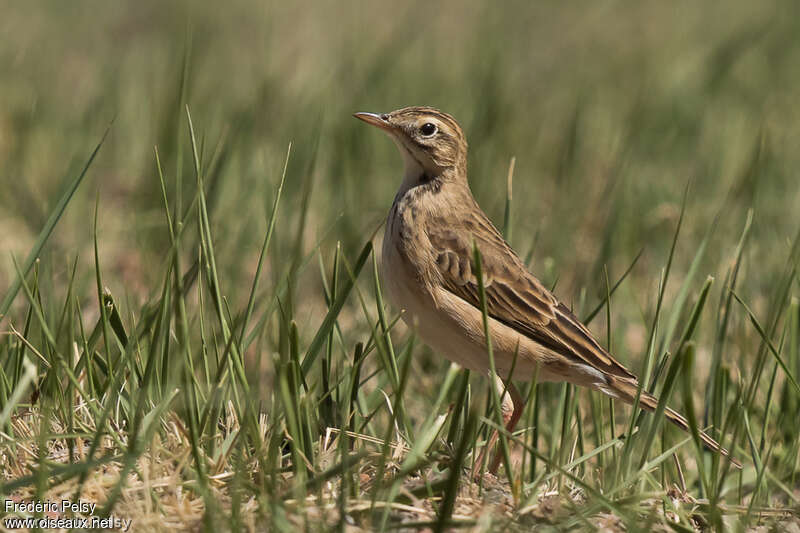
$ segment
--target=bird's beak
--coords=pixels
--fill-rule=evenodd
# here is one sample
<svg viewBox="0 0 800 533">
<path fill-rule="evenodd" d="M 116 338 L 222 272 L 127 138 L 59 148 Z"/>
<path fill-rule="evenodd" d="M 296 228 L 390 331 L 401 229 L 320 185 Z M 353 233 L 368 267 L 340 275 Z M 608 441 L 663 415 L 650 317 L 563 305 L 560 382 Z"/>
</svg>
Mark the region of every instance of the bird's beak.
<svg viewBox="0 0 800 533">
<path fill-rule="evenodd" d="M 395 126 L 388 121 L 388 115 L 384 115 L 364 112 L 356 112 L 353 116 L 371 125 L 375 126 L 388 132 L 392 132 L 395 130 Z"/>
</svg>

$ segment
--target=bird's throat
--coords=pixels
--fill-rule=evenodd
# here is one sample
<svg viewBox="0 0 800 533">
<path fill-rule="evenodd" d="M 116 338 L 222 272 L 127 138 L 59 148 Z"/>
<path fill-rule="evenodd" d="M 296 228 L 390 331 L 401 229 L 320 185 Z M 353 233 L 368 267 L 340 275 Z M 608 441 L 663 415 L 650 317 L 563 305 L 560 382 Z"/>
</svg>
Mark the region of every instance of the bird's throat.
<svg viewBox="0 0 800 533">
<path fill-rule="evenodd" d="M 404 171 L 403 180 L 400 190 L 404 192 L 420 184 L 430 180 L 430 175 L 426 170 L 421 162 L 407 147 L 403 145 L 402 141 L 397 141 L 404 161 Z"/>
</svg>

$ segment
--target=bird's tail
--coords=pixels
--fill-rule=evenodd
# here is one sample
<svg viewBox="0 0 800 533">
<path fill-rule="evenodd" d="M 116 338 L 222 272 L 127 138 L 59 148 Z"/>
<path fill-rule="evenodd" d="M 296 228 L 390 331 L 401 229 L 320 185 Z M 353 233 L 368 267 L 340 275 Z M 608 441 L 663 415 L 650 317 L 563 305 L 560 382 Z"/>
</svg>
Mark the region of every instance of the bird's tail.
<svg viewBox="0 0 800 533">
<path fill-rule="evenodd" d="M 608 389 L 605 392 L 617 397 L 629 404 L 633 403 L 637 392 L 638 384 L 624 379 L 616 378 L 611 378 Z M 699 435 L 700 439 L 707 448 L 720 453 L 729 459 L 734 466 L 741 469 L 742 465 L 738 460 L 731 456 L 727 449 L 723 448 L 720 444 L 707 434 L 699 429 Z M 664 413 L 665 417 L 672 423 L 688 433 L 692 432 L 686 418 L 667 406 Z M 641 393 L 639 403 L 642 408 L 652 412 L 656 410 L 658 403 L 658 399 L 652 395 L 643 390 Z"/>
</svg>

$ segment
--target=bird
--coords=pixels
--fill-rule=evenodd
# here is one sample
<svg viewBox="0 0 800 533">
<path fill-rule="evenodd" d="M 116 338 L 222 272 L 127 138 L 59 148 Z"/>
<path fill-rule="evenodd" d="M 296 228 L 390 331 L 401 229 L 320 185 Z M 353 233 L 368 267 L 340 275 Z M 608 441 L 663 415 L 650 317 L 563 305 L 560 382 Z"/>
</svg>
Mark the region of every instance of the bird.
<svg viewBox="0 0 800 533">
<path fill-rule="evenodd" d="M 495 365 L 496 387 L 504 386 L 508 393 L 503 399 L 503 422 L 509 434 L 515 429 L 525 405 L 512 380 L 564 381 L 593 389 L 632 405 L 639 389 L 639 379 L 608 352 L 580 320 L 533 275 L 476 202 L 467 180 L 467 142 L 464 132 L 453 116 L 432 107 L 412 106 L 385 113 L 356 112 L 353 116 L 384 131 L 394 142 L 402 155 L 404 166 L 402 180 L 386 219 L 379 274 L 390 302 L 403 311 L 402 318 L 435 353 L 482 375 L 491 375 L 479 285 L 473 251 L 476 247 L 480 255 L 489 335 Z M 729 458 L 739 469 L 742 464 L 707 433 L 698 434 L 706 447 Z M 691 431 L 687 419 L 671 408 L 665 409 L 665 418 L 686 432 Z M 654 412 L 659 400 L 641 388 L 639 406 Z M 488 470 L 495 473 L 500 459 L 497 453 Z M 485 449 L 490 448 L 497 438 L 496 432 Z"/>
</svg>

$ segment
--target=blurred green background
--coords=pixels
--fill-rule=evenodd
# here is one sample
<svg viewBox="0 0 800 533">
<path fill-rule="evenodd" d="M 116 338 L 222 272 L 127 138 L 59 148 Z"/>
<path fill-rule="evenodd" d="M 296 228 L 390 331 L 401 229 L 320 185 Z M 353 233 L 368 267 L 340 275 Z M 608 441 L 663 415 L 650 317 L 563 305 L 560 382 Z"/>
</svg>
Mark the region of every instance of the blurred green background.
<svg viewBox="0 0 800 533">
<path fill-rule="evenodd" d="M 318 242 L 327 262 L 338 240 L 351 258 L 386 215 L 401 173 L 401 161 L 391 141 L 350 117 L 354 111 L 386 111 L 409 105 L 435 105 L 461 121 L 470 143 L 469 176 L 477 200 L 498 225 L 502 224 L 509 161 L 515 156 L 512 244 L 559 296 L 577 307 L 592 306 L 605 294 L 604 264 L 613 283 L 643 248 L 644 254 L 612 303 L 620 359 L 629 363 L 640 360 L 660 274 L 666 261 L 687 183 L 691 184 L 669 292 L 677 289 L 711 223 L 720 215 L 699 271 L 698 285 L 709 274 L 721 280 L 733 257 L 748 209 L 754 208 L 754 225 L 744 259 L 739 291 L 759 313 L 785 260 L 798 225 L 800 149 L 800 6 L 794 3 L 596 2 L 225 2 L 6 2 L 0 23 L 0 292 L 13 278 L 12 254 L 23 259 L 68 179 L 77 173 L 112 119 L 111 133 L 42 256 L 43 278 L 60 297 L 74 257 L 79 257 L 78 286 L 85 289 L 86 312 L 93 312 L 92 218 L 98 205 L 100 261 L 105 283 L 131 313 L 160 290 L 169 247 L 153 149 L 159 146 L 172 202 L 190 197 L 195 184 L 182 101 L 188 104 L 214 181 L 209 193 L 218 264 L 226 297 L 240 307 L 246 299 L 288 144 L 293 143 L 281 213 L 266 272 L 277 282 L 287 263 L 313 251 Z M 325 308 L 315 259 L 298 280 L 294 303 L 302 338 L 312 335 Z M 756 342 L 754 331 L 738 330 Z"/>
</svg>

